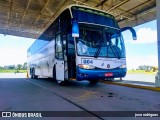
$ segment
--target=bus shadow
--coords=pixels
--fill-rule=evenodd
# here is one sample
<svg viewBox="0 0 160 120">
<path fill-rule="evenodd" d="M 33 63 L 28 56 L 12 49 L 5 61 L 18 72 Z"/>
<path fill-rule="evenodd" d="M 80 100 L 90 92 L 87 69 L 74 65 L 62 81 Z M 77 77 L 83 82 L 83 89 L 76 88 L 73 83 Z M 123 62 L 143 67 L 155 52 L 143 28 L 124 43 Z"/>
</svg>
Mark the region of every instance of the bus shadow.
<svg viewBox="0 0 160 120">
<path fill-rule="evenodd" d="M 91 87 L 100 87 L 101 85 L 100 86 L 101 83 L 94 84 L 90 84 L 89 81 L 86 80 L 82 81 L 70 80 L 66 80 L 66 84 L 62 86 L 63 87 L 77 87 L 75 88 L 80 87 L 78 88 L 86 87 L 90 88 Z M 54 85 L 59 86 L 61 87 L 57 82 L 57 81 L 52 78 L 39 78 L 37 79 L 31 79 L 32 82 L 34 80 L 36 82 L 37 81 L 38 82 L 39 81 L 49 83 Z"/>
</svg>

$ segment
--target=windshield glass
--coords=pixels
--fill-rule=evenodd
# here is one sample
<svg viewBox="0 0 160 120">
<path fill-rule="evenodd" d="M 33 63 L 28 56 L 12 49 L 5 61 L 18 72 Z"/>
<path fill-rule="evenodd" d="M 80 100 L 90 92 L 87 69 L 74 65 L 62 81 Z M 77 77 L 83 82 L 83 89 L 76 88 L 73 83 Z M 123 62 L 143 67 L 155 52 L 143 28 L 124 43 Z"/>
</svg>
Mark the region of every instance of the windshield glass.
<svg viewBox="0 0 160 120">
<path fill-rule="evenodd" d="M 115 30 L 111 32 L 107 32 L 109 31 L 104 29 L 103 30 L 99 30 L 89 29 L 80 28 L 80 37 L 76 39 L 77 45 L 77 54 L 80 56 L 84 56 L 99 57 L 116 58 L 124 58 L 125 56 L 125 50 L 122 36 L 121 35 L 119 32 L 115 32 Z"/>
</svg>

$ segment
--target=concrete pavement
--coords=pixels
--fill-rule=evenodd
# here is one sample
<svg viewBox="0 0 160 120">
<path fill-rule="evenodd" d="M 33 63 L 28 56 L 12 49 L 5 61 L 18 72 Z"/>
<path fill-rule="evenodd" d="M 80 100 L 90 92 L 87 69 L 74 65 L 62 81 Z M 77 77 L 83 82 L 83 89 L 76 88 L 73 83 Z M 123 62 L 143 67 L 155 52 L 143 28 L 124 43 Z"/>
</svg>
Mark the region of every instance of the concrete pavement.
<svg viewBox="0 0 160 120">
<path fill-rule="evenodd" d="M 42 78 L 38 79 L 18 78 L 0 78 L 0 111 L 86 111 L 84 110 L 91 111 L 131 111 L 135 112 L 138 111 L 160 111 L 160 92 L 153 91 L 133 88 L 108 84 L 97 83 L 99 84 L 92 86 L 87 81 L 82 82 L 70 81 L 67 86 L 59 86 L 56 82 L 51 79 Z M 76 117 L 59 118 L 61 117 L 55 118 L 36 118 L 39 119 L 64 119 L 68 120 L 77 119 L 83 120 L 88 119 L 99 120 L 97 119 L 116 120 L 141 119 L 146 119 L 150 120 L 152 118 L 145 118 L 123 117 L 119 118 L 115 117 L 107 117 L 103 116 L 99 118 L 93 115 L 93 117 Z M 11 118 L 16 120 L 18 118 Z M 158 119 L 160 118 L 154 118 L 154 120 Z"/>
</svg>

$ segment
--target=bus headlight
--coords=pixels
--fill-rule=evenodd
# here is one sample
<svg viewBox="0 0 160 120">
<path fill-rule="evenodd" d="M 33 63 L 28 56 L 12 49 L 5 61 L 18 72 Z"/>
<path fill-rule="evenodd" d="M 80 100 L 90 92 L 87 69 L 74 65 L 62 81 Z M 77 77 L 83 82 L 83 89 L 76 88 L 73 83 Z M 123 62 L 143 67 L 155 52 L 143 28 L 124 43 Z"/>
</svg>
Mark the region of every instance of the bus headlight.
<svg viewBox="0 0 160 120">
<path fill-rule="evenodd" d="M 89 65 L 80 64 L 78 65 L 80 68 L 87 69 L 94 69 L 96 67 Z"/>
<path fill-rule="evenodd" d="M 126 68 L 126 65 L 124 64 L 125 65 L 121 65 L 120 68 Z"/>
</svg>

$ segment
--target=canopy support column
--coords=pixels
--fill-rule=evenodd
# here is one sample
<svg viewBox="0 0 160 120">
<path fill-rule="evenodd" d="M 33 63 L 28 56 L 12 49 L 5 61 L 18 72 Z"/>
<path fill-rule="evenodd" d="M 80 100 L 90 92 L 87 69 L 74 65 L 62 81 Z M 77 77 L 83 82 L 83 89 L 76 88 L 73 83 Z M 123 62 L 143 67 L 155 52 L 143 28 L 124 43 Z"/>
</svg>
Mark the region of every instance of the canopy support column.
<svg viewBox="0 0 160 120">
<path fill-rule="evenodd" d="M 156 0 L 156 4 L 157 16 L 157 39 L 158 53 L 158 72 L 156 76 L 155 83 L 156 87 L 160 87 L 160 11 L 159 13 L 160 9 L 160 0 Z"/>
</svg>

